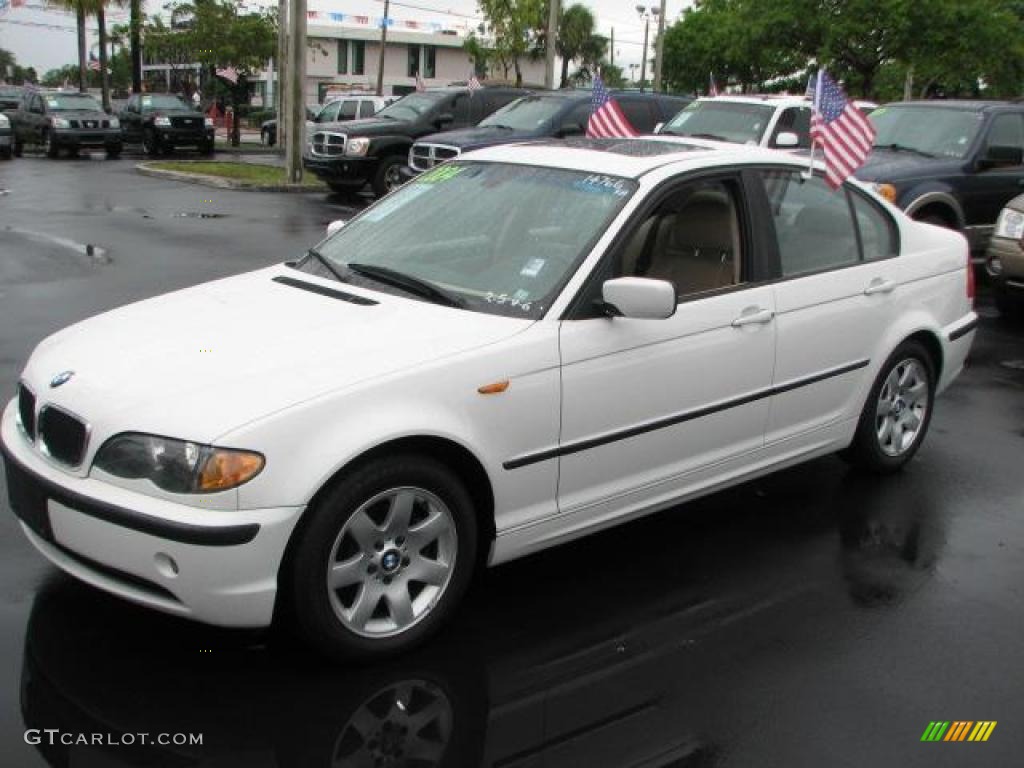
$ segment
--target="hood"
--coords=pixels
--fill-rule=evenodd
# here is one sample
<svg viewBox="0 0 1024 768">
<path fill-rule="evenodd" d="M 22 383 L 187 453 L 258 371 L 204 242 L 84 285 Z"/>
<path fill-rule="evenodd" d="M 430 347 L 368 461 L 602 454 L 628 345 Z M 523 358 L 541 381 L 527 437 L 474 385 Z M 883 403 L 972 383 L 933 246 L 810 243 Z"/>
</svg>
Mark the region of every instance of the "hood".
<svg viewBox="0 0 1024 768">
<path fill-rule="evenodd" d="M 469 312 L 319 279 L 282 265 L 185 289 L 117 309 L 66 328 L 39 344 L 28 364 L 23 378 L 41 401 L 61 406 L 90 422 L 96 443 L 119 431 L 141 431 L 206 442 L 255 419 L 313 397 L 495 342 L 530 326 L 531 321 Z M 278 276 L 374 299 L 380 303 L 365 306 L 273 281 Z M 57 373 L 74 370 L 72 379 L 55 390 L 48 384 Z"/>
<path fill-rule="evenodd" d="M 170 117 L 197 117 L 202 118 L 206 115 L 197 111 L 189 109 L 156 109 L 154 110 L 149 110 L 145 112 L 145 117 L 165 116 Z"/>
<path fill-rule="evenodd" d="M 429 143 L 447 145 L 457 147 L 463 150 L 468 150 L 501 144 L 519 140 L 526 140 L 549 135 L 548 130 L 535 130 L 529 131 L 501 128 L 494 126 L 479 126 L 475 127 L 432 134 L 418 139 L 416 143 Z"/>
<path fill-rule="evenodd" d="M 114 116 L 100 110 L 81 109 L 79 110 L 63 110 L 54 112 L 52 116 L 67 119 L 86 119 L 90 120 L 95 119 L 109 119 Z"/>
<path fill-rule="evenodd" d="M 896 151 L 877 148 L 872 150 L 865 163 L 854 175 L 863 181 L 895 182 L 960 172 L 964 161 L 950 158 L 930 158 L 907 151 Z"/>
<path fill-rule="evenodd" d="M 371 117 L 347 121 L 318 123 L 313 131 L 326 130 L 344 133 L 350 136 L 370 136 L 391 134 L 407 130 L 410 121 L 396 119 Z"/>
</svg>

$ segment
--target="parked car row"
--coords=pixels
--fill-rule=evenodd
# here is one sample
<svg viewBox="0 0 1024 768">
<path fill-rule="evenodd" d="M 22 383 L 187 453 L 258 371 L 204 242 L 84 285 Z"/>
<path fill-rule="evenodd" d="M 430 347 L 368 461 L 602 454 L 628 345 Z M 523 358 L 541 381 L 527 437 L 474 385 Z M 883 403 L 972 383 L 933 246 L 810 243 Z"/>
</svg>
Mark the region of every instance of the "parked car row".
<svg viewBox="0 0 1024 768">
<path fill-rule="evenodd" d="M 317 123 L 343 122 L 371 117 L 397 99 L 393 97 L 385 97 L 370 95 L 351 95 L 332 99 L 321 105 L 306 105 L 306 121 L 307 131 L 311 131 Z M 277 142 L 277 118 L 265 121 L 261 125 L 261 143 L 265 146 L 275 146 Z"/>
</svg>

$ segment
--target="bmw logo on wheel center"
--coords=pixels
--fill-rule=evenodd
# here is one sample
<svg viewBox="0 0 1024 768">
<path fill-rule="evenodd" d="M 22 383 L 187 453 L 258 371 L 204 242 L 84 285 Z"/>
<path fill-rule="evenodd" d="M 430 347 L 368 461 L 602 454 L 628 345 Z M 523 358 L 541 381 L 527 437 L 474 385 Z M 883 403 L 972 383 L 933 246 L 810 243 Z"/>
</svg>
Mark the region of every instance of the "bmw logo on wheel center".
<svg viewBox="0 0 1024 768">
<path fill-rule="evenodd" d="M 55 388 L 59 387 L 68 382 L 74 375 L 74 371 L 70 370 L 66 370 L 55 375 L 50 382 L 50 387 Z"/>
</svg>

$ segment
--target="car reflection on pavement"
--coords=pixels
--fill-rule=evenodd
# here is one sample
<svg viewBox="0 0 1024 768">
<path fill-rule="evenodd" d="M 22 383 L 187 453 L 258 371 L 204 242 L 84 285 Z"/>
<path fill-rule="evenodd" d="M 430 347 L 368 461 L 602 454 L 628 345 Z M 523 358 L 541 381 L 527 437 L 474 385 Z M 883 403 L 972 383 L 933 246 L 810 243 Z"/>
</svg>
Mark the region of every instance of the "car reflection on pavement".
<svg viewBox="0 0 1024 768">
<path fill-rule="evenodd" d="M 88 765 L 429 767 L 646 766 L 697 768 L 717 765 L 730 748 L 722 722 L 732 719 L 737 733 L 759 725 L 745 721 L 744 706 L 758 692 L 745 684 L 780 663 L 773 649 L 780 645 L 804 655 L 816 640 L 807 623 L 826 636 L 869 608 L 905 599 L 930 575 L 944 536 L 927 497 L 905 477 L 866 481 L 834 460 L 820 463 L 813 478 L 796 471 L 720 494 L 534 562 L 498 570 L 472 599 L 454 628 L 422 651 L 375 667 L 342 668 L 306 656 L 273 637 L 219 631 L 138 609 L 56 574 L 36 596 L 28 628 L 22 676 L 22 709 L 26 728 L 56 728 L 74 734 L 203 733 L 201 746 L 37 746 L 53 766 Z M 648 557 L 636 556 L 636 568 L 610 575 L 585 565 L 595 556 L 624 544 L 634 551 L 647 541 Z"/>
</svg>

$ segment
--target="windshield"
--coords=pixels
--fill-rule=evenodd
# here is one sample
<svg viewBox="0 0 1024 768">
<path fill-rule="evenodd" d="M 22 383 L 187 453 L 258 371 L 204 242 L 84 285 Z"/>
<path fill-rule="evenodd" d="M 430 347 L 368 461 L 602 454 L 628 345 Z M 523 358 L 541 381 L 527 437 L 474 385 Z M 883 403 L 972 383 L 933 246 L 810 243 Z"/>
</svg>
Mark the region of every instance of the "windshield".
<svg viewBox="0 0 1024 768">
<path fill-rule="evenodd" d="M 871 112 L 869 118 L 876 128 L 875 147 L 885 147 L 893 145 L 915 151 L 955 158 L 962 158 L 966 155 L 981 124 L 982 115 L 974 111 L 937 107 L 895 107 L 880 107 Z"/>
<path fill-rule="evenodd" d="M 765 105 L 718 101 L 695 101 L 686 107 L 664 126 L 662 133 L 710 138 L 714 138 L 735 143 L 752 144 L 759 144 L 774 111 L 771 106 Z"/>
<path fill-rule="evenodd" d="M 423 174 L 371 207 L 318 247 L 320 252 L 345 280 L 377 290 L 390 290 L 372 279 L 366 269 L 346 269 L 347 264 L 385 268 L 429 284 L 456 298 L 466 309 L 535 320 L 542 315 L 612 219 L 637 188 L 631 180 L 584 172 L 497 163 L 448 163 Z"/>
<path fill-rule="evenodd" d="M 446 96 L 442 93 L 414 93 L 406 96 L 377 113 L 377 116 L 402 120 L 412 120 L 432 108 Z"/>
<path fill-rule="evenodd" d="M 158 110 L 190 110 L 190 107 L 177 97 L 172 95 L 145 95 L 141 97 L 141 104 L 143 111 Z"/>
<path fill-rule="evenodd" d="M 44 97 L 48 108 L 52 111 L 64 111 L 79 110 L 102 111 L 101 107 L 93 97 L 85 94 L 46 94 Z"/>
<path fill-rule="evenodd" d="M 479 123 L 480 127 L 489 127 L 494 126 L 511 128 L 516 130 L 529 131 L 538 129 L 548 124 L 562 110 L 566 103 L 564 99 L 529 96 L 515 100 Z"/>
</svg>

